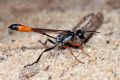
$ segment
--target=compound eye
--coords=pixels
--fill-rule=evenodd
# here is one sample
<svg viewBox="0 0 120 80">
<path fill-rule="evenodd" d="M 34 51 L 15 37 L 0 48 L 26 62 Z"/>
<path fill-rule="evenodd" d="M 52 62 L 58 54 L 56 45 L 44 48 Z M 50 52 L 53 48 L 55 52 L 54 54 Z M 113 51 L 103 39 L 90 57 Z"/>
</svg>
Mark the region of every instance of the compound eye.
<svg viewBox="0 0 120 80">
<path fill-rule="evenodd" d="M 79 32 L 78 36 L 82 36 L 81 32 L 80 34 Z"/>
<path fill-rule="evenodd" d="M 79 35 L 78 33 L 78 37 L 81 39 L 85 39 L 84 34 L 80 33 Z"/>
<path fill-rule="evenodd" d="M 82 35 L 80 32 L 78 35 Z"/>
</svg>

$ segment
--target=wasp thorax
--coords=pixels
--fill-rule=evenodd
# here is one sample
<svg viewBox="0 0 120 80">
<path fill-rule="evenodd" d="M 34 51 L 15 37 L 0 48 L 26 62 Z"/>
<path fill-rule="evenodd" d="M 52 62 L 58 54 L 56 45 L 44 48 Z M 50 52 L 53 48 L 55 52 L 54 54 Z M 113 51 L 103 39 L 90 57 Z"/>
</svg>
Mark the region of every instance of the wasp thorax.
<svg viewBox="0 0 120 80">
<path fill-rule="evenodd" d="M 57 40 L 57 42 L 61 43 L 68 42 L 72 40 L 75 34 L 74 32 L 68 31 L 66 29 L 66 31 L 59 34 Z"/>
</svg>

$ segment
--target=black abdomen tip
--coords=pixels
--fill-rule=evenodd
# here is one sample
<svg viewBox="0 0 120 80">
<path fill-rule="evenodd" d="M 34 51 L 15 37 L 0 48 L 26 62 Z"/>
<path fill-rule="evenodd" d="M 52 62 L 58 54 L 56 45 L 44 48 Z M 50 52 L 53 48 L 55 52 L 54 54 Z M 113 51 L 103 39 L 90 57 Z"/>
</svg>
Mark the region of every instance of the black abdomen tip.
<svg viewBox="0 0 120 80">
<path fill-rule="evenodd" d="M 8 28 L 12 29 L 13 30 L 18 30 L 19 26 L 21 26 L 21 24 L 11 24 Z"/>
</svg>

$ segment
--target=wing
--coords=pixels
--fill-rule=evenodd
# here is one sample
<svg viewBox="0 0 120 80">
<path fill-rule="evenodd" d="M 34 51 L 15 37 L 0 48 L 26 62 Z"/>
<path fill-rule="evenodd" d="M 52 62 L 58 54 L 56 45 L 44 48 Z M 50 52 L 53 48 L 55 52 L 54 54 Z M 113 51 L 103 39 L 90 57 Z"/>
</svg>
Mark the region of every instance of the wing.
<svg viewBox="0 0 120 80">
<path fill-rule="evenodd" d="M 72 31 L 75 32 L 80 29 L 80 30 L 84 28 L 85 29 L 91 20 L 94 15 L 94 13 L 90 13 L 92 14 L 89 14 L 82 18 L 79 23 L 75 26 L 73 27 Z"/>
<path fill-rule="evenodd" d="M 89 41 L 88 40 L 92 35 L 95 31 L 96 33 L 96 31 L 101 25 L 103 21 L 103 14 L 99 12 L 95 14 L 93 13 L 89 14 L 86 16 L 82 18 L 82 19 L 72 30 L 76 32 L 78 29 L 79 31 L 79 29 L 84 31 L 85 32 L 84 37 L 85 35 L 85 40 L 84 38 L 83 42 Z"/>
<path fill-rule="evenodd" d="M 86 41 L 91 37 L 93 33 L 97 31 L 98 28 L 99 30 L 99 28 L 103 22 L 103 14 L 99 12 L 95 14 L 94 14 L 92 18 L 92 20 L 91 18 L 88 24 L 87 22 L 87 26 L 86 24 L 84 31 L 87 33 L 85 33 L 85 37 L 88 38 L 84 41 Z M 84 28 L 84 27 L 83 26 L 83 28 Z"/>
</svg>

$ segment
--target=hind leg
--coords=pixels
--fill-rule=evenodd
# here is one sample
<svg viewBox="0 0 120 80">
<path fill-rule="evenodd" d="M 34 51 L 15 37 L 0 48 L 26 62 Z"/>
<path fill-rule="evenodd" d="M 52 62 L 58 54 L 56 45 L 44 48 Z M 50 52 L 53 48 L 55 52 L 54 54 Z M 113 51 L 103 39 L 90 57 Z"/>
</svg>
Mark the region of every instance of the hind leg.
<svg viewBox="0 0 120 80">
<path fill-rule="evenodd" d="M 71 48 L 68 48 L 71 55 L 80 63 L 84 64 L 84 62 L 83 62 L 76 58 L 76 57 L 73 53 Z"/>
<path fill-rule="evenodd" d="M 53 49 L 58 45 L 55 45 L 51 47 L 44 50 L 39 56 L 36 60 L 36 61 L 33 62 L 33 63 L 25 65 L 24 67 L 31 66 L 37 63 L 38 63 L 41 58 L 41 57 L 43 54 L 44 53 Z"/>
</svg>

